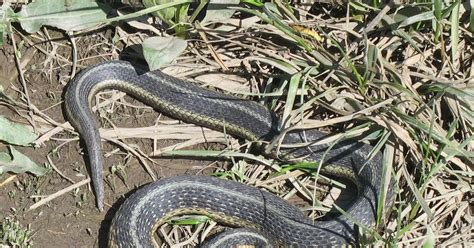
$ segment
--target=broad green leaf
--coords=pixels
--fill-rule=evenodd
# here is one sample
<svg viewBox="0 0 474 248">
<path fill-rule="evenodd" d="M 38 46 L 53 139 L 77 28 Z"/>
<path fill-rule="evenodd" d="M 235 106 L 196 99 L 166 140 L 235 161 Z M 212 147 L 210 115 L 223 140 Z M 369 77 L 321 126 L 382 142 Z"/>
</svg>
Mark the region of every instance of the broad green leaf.
<svg viewBox="0 0 474 248">
<path fill-rule="evenodd" d="M 231 6 L 235 6 L 239 4 L 240 0 L 210 0 L 207 7 L 206 14 L 203 20 L 202 19 L 202 23 L 211 22 L 217 22 L 229 20 L 235 12 L 237 10 L 233 9 L 229 9 L 228 7 Z"/>
<path fill-rule="evenodd" d="M 24 30 L 30 33 L 33 33 L 37 31 L 44 25 L 52 26 L 67 31 L 76 31 L 91 28 L 101 21 L 106 19 L 106 6 L 90 0 L 76 0 L 72 1 L 58 0 L 37 0 L 23 7 L 19 14 L 18 20 Z"/>
<path fill-rule="evenodd" d="M 38 136 L 25 126 L 24 125 L 12 122 L 5 118 L 0 115 L 0 140 L 6 142 L 10 144 L 26 146 L 32 142 L 37 139 Z"/>
<path fill-rule="evenodd" d="M 178 33 L 185 31 L 185 25 L 188 21 L 188 15 L 187 15 L 189 7 L 189 3 L 182 3 L 184 4 L 179 4 L 175 6 L 166 8 L 152 12 L 153 15 L 158 17 L 168 25 L 171 27 Z M 143 0 L 144 6 L 148 8 L 156 6 L 160 6 L 176 2 L 177 1 L 171 0 Z"/>
<path fill-rule="evenodd" d="M 164 9 L 151 13 L 154 15 L 168 21 L 173 21 L 174 18 L 177 10 L 177 7 L 171 7 L 169 8 Z M 159 5 L 173 2 L 173 0 L 143 0 L 143 5 L 148 8 L 149 7 L 151 7 Z"/>
<path fill-rule="evenodd" d="M 47 169 L 39 166 L 33 161 L 29 158 L 23 154 L 19 152 L 10 146 L 11 155 L 7 153 L 0 153 L 0 175 L 6 172 L 21 173 L 28 172 L 32 173 L 37 176 L 41 176 L 46 173 Z"/>
<path fill-rule="evenodd" d="M 153 37 L 146 39 L 143 43 L 143 53 L 146 60 L 151 71 L 152 70 L 160 69 L 163 65 L 171 63 L 174 60 L 186 49 L 187 43 L 186 41 L 175 37 Z"/>
</svg>

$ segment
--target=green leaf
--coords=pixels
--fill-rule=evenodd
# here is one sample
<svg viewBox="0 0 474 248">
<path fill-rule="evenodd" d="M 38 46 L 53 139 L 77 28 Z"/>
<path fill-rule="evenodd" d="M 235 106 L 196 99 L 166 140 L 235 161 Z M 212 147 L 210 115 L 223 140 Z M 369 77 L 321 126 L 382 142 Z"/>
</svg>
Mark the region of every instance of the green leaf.
<svg viewBox="0 0 474 248">
<path fill-rule="evenodd" d="M 304 170 L 302 171 L 308 170 L 312 171 L 317 170 L 318 166 L 319 168 L 319 163 L 315 162 L 299 162 L 297 163 L 285 165 L 281 165 L 282 169 L 274 174 L 273 176 L 277 176 L 282 175 L 290 171 L 299 170 Z"/>
<path fill-rule="evenodd" d="M 26 126 L 12 122 L 5 118 L 0 115 L 0 140 L 4 141 L 10 144 L 26 146 L 38 138 L 39 137 L 35 134 Z"/>
<path fill-rule="evenodd" d="M 0 153 L 0 175 L 6 172 L 21 173 L 28 172 L 32 173 L 37 176 L 41 176 L 46 173 L 47 169 L 39 166 L 34 162 L 26 156 L 16 150 L 10 146 L 11 155 L 7 153 Z"/>
<path fill-rule="evenodd" d="M 443 4 L 441 0 L 434 0 L 433 4 L 434 6 L 434 15 L 436 19 L 436 20 L 441 21 L 442 17 L 442 10 Z"/>
<path fill-rule="evenodd" d="M 211 22 L 217 22 L 226 21 L 230 19 L 235 12 L 237 10 L 233 9 L 229 9 L 226 7 L 232 6 L 236 6 L 239 4 L 240 0 L 210 0 L 207 7 L 206 14 L 203 20 L 202 19 L 202 23 Z"/>
<path fill-rule="evenodd" d="M 185 31 L 186 27 L 186 23 L 188 23 L 188 15 L 187 15 L 189 7 L 189 3 L 182 3 L 184 4 L 179 4 L 175 6 L 161 9 L 151 13 L 159 18 L 163 21 L 169 26 L 173 28 L 175 32 L 179 34 Z M 144 6 L 148 8 L 152 7 L 159 6 L 176 2 L 177 1 L 171 0 L 143 0 Z"/>
<path fill-rule="evenodd" d="M 289 86 L 287 96 L 285 103 L 284 111 L 283 116 L 283 121 L 285 122 L 289 120 L 287 119 L 290 115 L 290 114 L 293 109 L 298 87 L 300 83 L 301 75 L 302 77 L 301 73 L 296 73 L 298 74 L 295 74 L 291 77 Z"/>
<path fill-rule="evenodd" d="M 155 70 L 161 68 L 163 65 L 171 63 L 174 60 L 186 49 L 187 43 L 186 41 L 175 37 L 152 37 L 145 40 L 142 45 L 143 47 L 143 53 L 146 60 L 149 66 L 150 70 Z"/>
<path fill-rule="evenodd" d="M 197 225 L 205 222 L 209 220 L 210 220 L 210 218 L 206 216 L 202 215 L 193 215 L 191 216 L 186 216 L 175 218 L 169 221 L 170 224 L 177 225 Z"/>
<path fill-rule="evenodd" d="M 173 21 L 177 11 L 177 7 L 172 7 L 164 9 L 151 13 L 153 14 L 153 15 L 161 18 L 165 20 L 166 21 Z M 143 0 L 143 5 L 148 8 L 149 7 L 151 7 L 159 5 L 173 2 L 173 0 Z"/>
<path fill-rule="evenodd" d="M 378 50 L 377 46 L 374 45 L 370 43 L 369 42 L 365 58 L 366 63 L 365 64 L 365 71 L 363 76 L 364 78 L 364 82 L 370 81 L 375 77 L 376 73 L 375 73 L 378 60 Z"/>
<path fill-rule="evenodd" d="M 72 1 L 58 0 L 37 0 L 23 7 L 19 14 L 18 20 L 24 30 L 30 33 L 36 32 L 44 25 L 52 26 L 67 31 L 76 31 L 91 28 L 101 21 L 106 20 L 106 10 L 105 5 L 89 0 L 76 0 Z"/>
<path fill-rule="evenodd" d="M 400 23 L 406 20 L 407 18 L 418 15 L 418 14 L 426 12 L 428 9 L 425 7 L 417 5 L 405 5 L 399 9 L 392 17 L 393 17 L 393 21 L 397 23 Z"/>
<path fill-rule="evenodd" d="M 415 23 L 424 21 L 431 20 L 434 18 L 434 13 L 431 11 L 427 11 L 425 12 L 411 16 L 403 20 L 398 26 L 398 28 L 400 28 L 411 25 Z"/>
<path fill-rule="evenodd" d="M 241 0 L 242 3 L 246 3 L 252 5 L 256 7 L 261 7 L 265 4 L 263 3 L 259 0 Z"/>
<path fill-rule="evenodd" d="M 460 156 L 470 159 L 474 158 L 474 152 L 463 149 L 455 140 L 448 140 L 447 138 L 435 131 L 430 129 L 427 125 L 421 122 L 417 119 L 402 112 L 396 109 L 393 109 L 394 112 L 396 112 L 398 117 L 399 117 L 408 124 L 417 129 L 427 134 L 431 135 L 433 139 L 445 145 L 445 151 L 448 153 L 456 154 Z"/>
<path fill-rule="evenodd" d="M 408 33 L 401 29 L 396 28 L 395 22 L 396 22 L 394 18 L 393 20 L 390 16 L 386 15 L 384 17 L 383 15 L 383 20 L 392 28 L 392 32 L 398 36 L 399 36 L 402 38 L 412 46 L 417 52 L 422 53 L 423 53 L 419 47 L 418 49 L 418 43 L 414 41 Z"/>
<path fill-rule="evenodd" d="M 435 247 L 435 242 L 436 244 L 435 237 L 435 236 L 432 229 L 429 225 L 425 225 L 427 233 L 426 234 L 426 239 L 423 244 L 422 248 L 431 248 Z"/>
</svg>

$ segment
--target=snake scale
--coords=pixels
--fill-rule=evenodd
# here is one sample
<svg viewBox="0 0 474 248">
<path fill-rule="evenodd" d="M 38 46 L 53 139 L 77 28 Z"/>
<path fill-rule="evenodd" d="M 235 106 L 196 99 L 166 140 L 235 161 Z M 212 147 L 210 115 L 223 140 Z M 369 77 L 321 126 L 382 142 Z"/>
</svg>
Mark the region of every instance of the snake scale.
<svg viewBox="0 0 474 248">
<path fill-rule="evenodd" d="M 357 196 L 350 206 L 345 210 L 346 214 L 322 221 L 309 220 L 300 210 L 275 195 L 259 189 L 236 182 L 205 176 L 181 176 L 164 179 L 148 184 L 127 198 L 114 217 L 109 231 L 109 245 L 113 247 L 152 247 L 157 245 L 153 235 L 154 231 L 173 216 L 181 214 L 201 214 L 206 215 L 223 224 L 233 226 L 240 226 L 257 230 L 250 239 L 264 236 L 280 245 L 295 247 L 334 246 L 358 243 L 358 225 L 372 227 L 376 219 L 377 205 L 382 186 L 382 159 L 380 154 L 376 154 L 368 160 L 372 147 L 357 141 L 347 140 L 330 147 L 316 143 L 328 135 L 316 130 L 289 131 L 283 138 L 282 147 L 279 151 L 284 157 L 301 158 L 306 162 L 323 162 L 321 173 L 348 178 L 354 181 L 357 188 L 353 190 Z M 231 135 L 261 144 L 274 139 L 281 133 L 278 127 L 279 119 L 274 113 L 258 103 L 203 88 L 189 82 L 172 77 L 159 71 L 146 72 L 125 61 L 112 61 L 98 64 L 84 70 L 74 78 L 68 86 L 65 96 L 65 108 L 69 120 L 80 134 L 86 146 L 98 208 L 103 211 L 104 192 L 103 181 L 103 157 L 98 126 L 90 107 L 93 96 L 99 91 L 105 89 L 116 89 L 124 92 L 152 107 L 161 113 L 180 120 L 224 132 Z M 224 238 L 225 241 L 211 241 L 219 247 L 225 243 L 233 243 L 232 238 Z M 231 234 L 227 237 L 236 237 L 241 240 L 237 234 Z M 308 144 L 303 146 L 291 144 Z"/>
</svg>

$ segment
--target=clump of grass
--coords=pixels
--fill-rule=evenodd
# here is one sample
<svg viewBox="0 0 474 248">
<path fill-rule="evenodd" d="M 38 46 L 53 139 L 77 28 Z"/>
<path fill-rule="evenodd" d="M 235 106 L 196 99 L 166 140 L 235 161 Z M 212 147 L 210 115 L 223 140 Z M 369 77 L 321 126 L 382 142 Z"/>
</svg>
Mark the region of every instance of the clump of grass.
<svg viewBox="0 0 474 248">
<path fill-rule="evenodd" d="M 411 5 L 390 5 L 350 3 L 342 15 L 337 15 L 333 5 L 316 4 L 312 10 L 281 5 L 272 8 L 272 14 L 268 14 L 269 8 L 261 12 L 254 10 L 248 12 L 263 16 L 262 20 L 270 24 L 264 28 L 282 31 L 281 36 L 301 48 L 275 55 L 270 64 L 287 74 L 288 84 L 283 90 L 285 98 L 275 109 L 282 109 L 292 126 L 303 128 L 325 127 L 337 133 L 359 132 L 361 139 L 372 140 L 376 150 L 384 152 L 386 166 L 393 171 L 392 176 L 396 183 L 399 195 L 391 216 L 385 223 L 385 235 L 376 238 L 380 244 L 418 246 L 424 244 L 460 244 L 468 242 L 467 234 L 471 223 L 467 199 L 472 187 L 471 183 L 473 154 L 473 81 L 471 33 L 465 29 L 471 24 L 466 20 L 470 10 L 463 11 L 458 2 L 444 4 L 436 0 L 434 5 L 415 2 Z M 324 39 L 315 42 L 314 38 L 294 28 L 294 24 L 305 26 L 307 30 L 319 32 Z M 304 74 L 294 87 L 301 89 L 299 94 L 292 90 L 292 79 L 300 73 Z M 269 60 L 260 59 L 257 63 L 261 67 L 261 62 L 269 64 Z M 293 15 L 304 17 L 295 23 Z M 280 46 L 275 42 L 273 50 L 278 51 Z"/>
<path fill-rule="evenodd" d="M 29 226 L 25 227 L 20 224 L 18 220 L 11 216 L 9 216 L 4 218 L 0 224 L 0 244 L 4 244 L 13 247 L 20 247 L 27 248 L 32 247 L 32 241 L 31 243 L 32 234 Z"/>
</svg>

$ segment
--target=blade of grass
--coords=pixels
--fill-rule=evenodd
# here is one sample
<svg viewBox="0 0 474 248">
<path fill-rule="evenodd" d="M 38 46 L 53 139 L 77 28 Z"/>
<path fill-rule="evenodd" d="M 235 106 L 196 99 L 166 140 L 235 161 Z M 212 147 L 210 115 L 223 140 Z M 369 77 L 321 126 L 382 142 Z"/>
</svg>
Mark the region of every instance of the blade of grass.
<svg viewBox="0 0 474 248">
<path fill-rule="evenodd" d="M 247 159 L 259 162 L 265 165 L 272 165 L 271 161 L 270 161 L 266 159 L 262 156 L 256 156 L 252 154 L 244 153 L 229 151 L 222 151 L 200 150 L 178 150 L 176 151 L 170 151 L 162 153 L 163 156 L 180 156 L 203 157 L 212 157 L 223 158 L 238 157 Z"/>
<path fill-rule="evenodd" d="M 297 73 L 291 77 L 288 89 L 287 97 L 285 103 L 283 115 L 282 119 L 285 124 L 288 125 L 291 123 L 287 122 L 291 112 L 293 109 L 294 104 L 298 88 L 302 74 L 301 73 Z"/>
<path fill-rule="evenodd" d="M 471 159 L 474 157 L 474 152 L 467 151 L 461 147 L 457 143 L 457 142 L 446 139 L 443 135 L 438 134 L 434 129 L 431 133 L 432 137 L 437 141 L 441 143 L 445 144 L 448 146 L 446 148 L 448 152 L 456 152 L 456 153 L 461 155 L 466 158 Z M 401 119 L 407 122 L 410 126 L 415 127 L 426 134 L 430 134 L 430 128 L 428 127 L 417 119 L 411 116 L 405 114 L 395 109 L 394 110 Z"/>
<path fill-rule="evenodd" d="M 439 42 L 439 38 L 441 34 L 443 28 L 441 23 L 442 17 L 442 10 L 443 2 L 440 0 L 434 0 L 433 3 L 434 12 L 434 16 L 436 21 L 434 23 L 435 34 L 434 38 L 435 42 Z"/>
<path fill-rule="evenodd" d="M 459 41 L 459 17 L 460 3 L 457 1 L 451 15 L 451 57 L 452 61 L 451 61 L 453 65 L 457 65 L 458 63 L 458 54 L 457 56 Z"/>
</svg>

